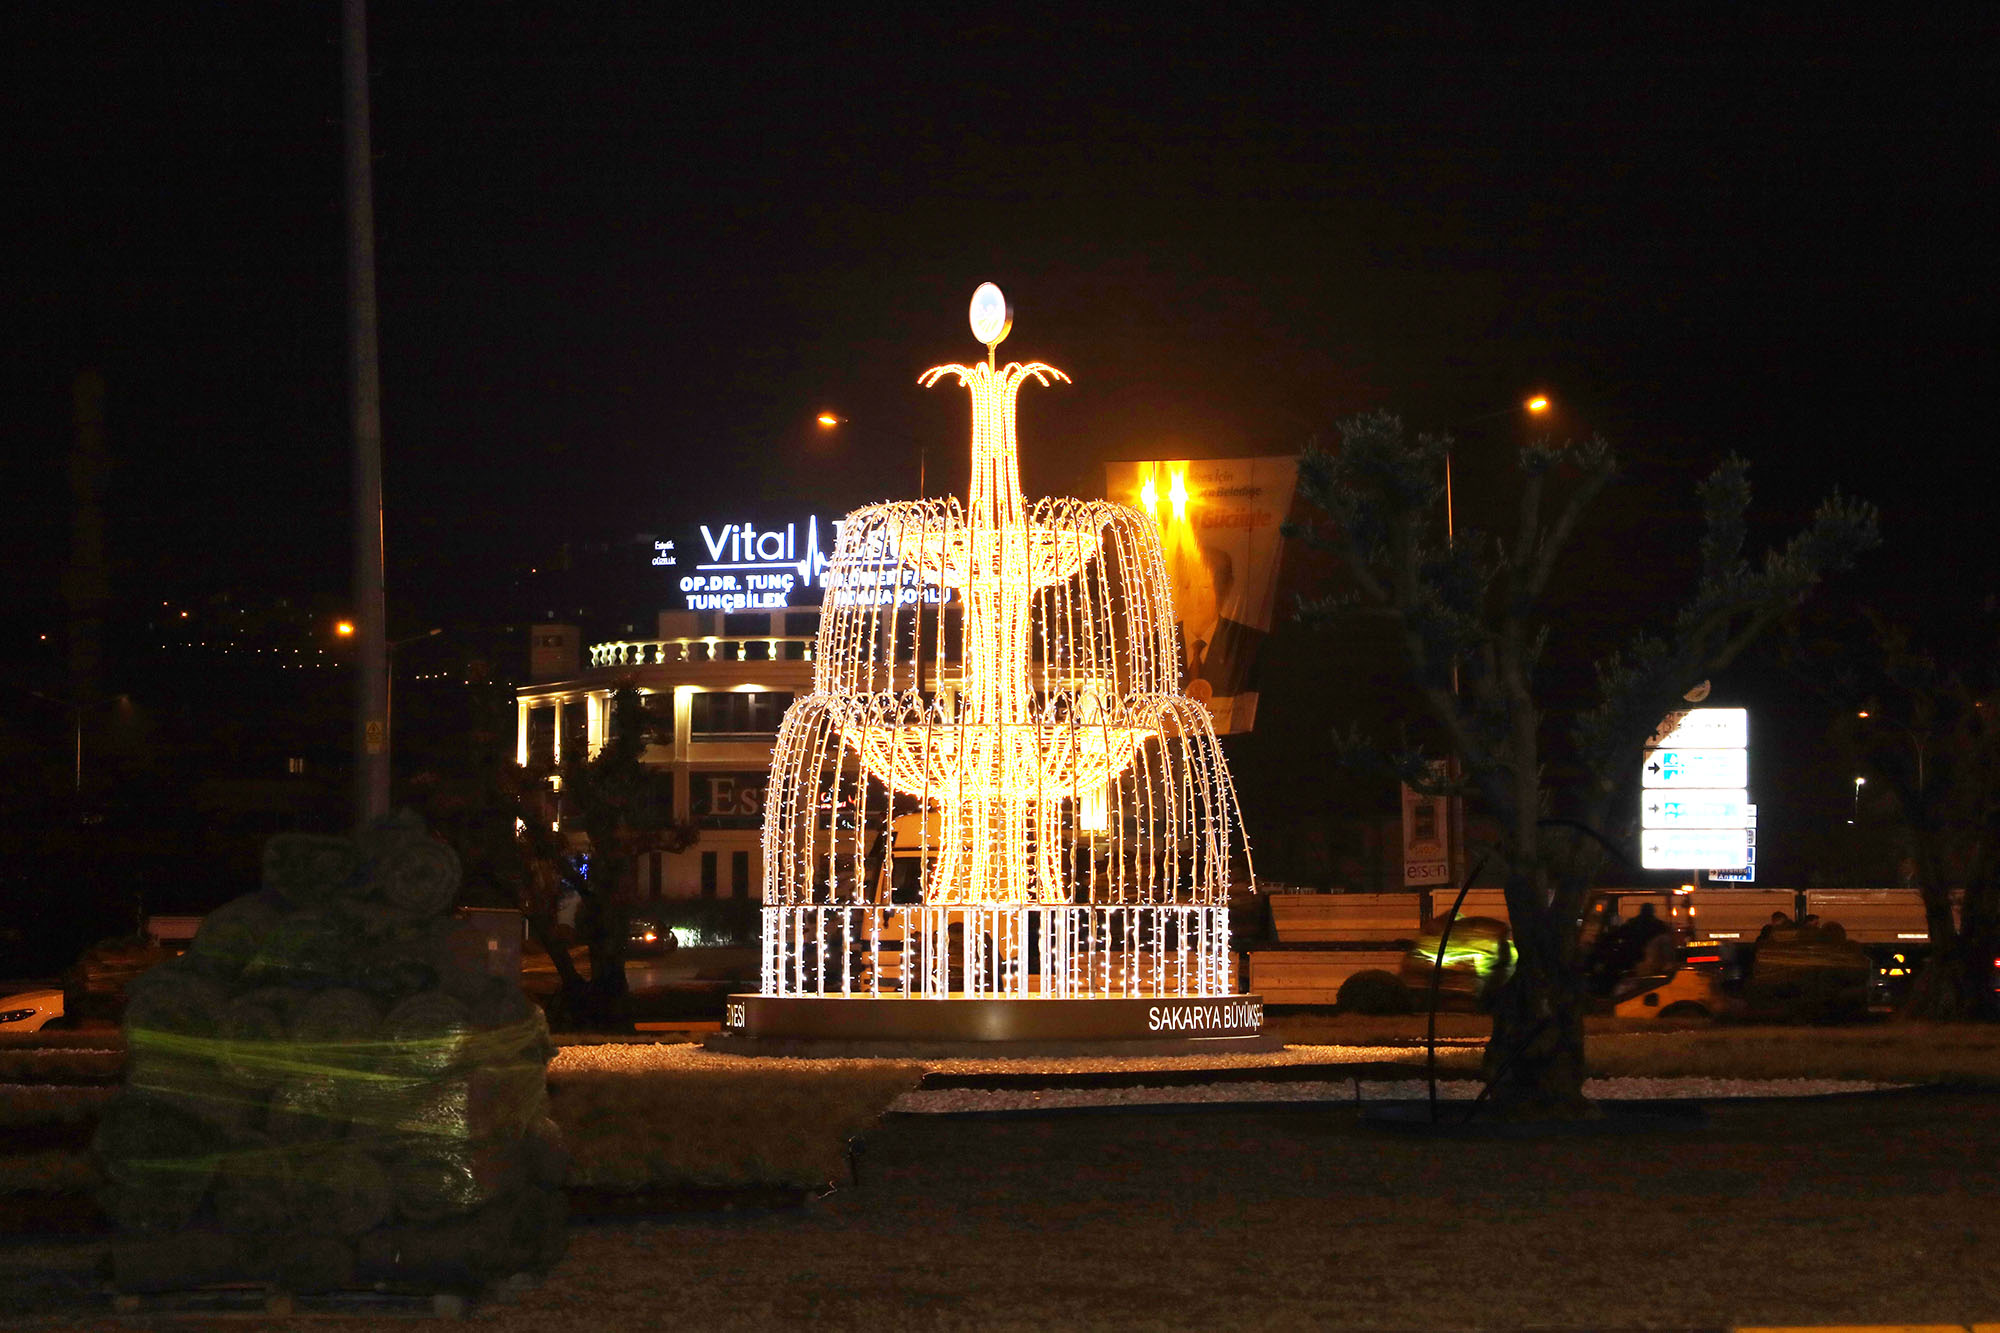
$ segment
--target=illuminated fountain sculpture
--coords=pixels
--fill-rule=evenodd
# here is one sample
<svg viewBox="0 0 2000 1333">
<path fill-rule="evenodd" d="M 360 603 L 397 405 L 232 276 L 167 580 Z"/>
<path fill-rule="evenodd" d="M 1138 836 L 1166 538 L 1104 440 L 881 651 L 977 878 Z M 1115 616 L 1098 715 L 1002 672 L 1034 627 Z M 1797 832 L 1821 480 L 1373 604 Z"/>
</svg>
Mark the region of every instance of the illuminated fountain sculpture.
<svg viewBox="0 0 2000 1333">
<path fill-rule="evenodd" d="M 972 394 L 970 498 L 873 504 L 849 514 L 827 571 L 813 692 L 791 705 L 774 746 L 764 832 L 761 994 L 733 997 L 727 1026 L 744 1037 L 1088 1038 L 1255 1035 L 1262 1014 L 1253 997 L 1232 995 L 1227 908 L 1233 861 L 1249 866 L 1230 776 L 1204 706 L 1182 694 L 1171 591 L 1154 519 L 1133 507 L 1101 501 L 1022 498 L 1015 407 L 1022 385 L 1067 379 L 1044 363 L 994 365 L 993 350 L 1012 323 L 997 287 L 975 295 L 972 324 L 989 351 L 985 363 L 935 367 L 919 383 L 954 378 Z"/>
</svg>

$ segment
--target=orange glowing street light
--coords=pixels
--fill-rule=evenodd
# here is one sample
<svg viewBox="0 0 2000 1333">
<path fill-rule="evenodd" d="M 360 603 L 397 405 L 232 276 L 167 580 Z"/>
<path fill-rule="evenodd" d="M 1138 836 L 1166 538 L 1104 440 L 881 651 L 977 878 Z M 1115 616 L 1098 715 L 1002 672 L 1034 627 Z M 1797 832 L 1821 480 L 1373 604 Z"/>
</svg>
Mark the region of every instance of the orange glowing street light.
<svg viewBox="0 0 2000 1333">
<path fill-rule="evenodd" d="M 1525 409 L 1532 415 L 1545 415 L 1551 408 L 1551 400 L 1544 395 L 1536 395 L 1527 400 L 1524 405 Z"/>
<path fill-rule="evenodd" d="M 864 425 L 861 429 L 865 432 L 872 432 L 917 445 L 919 450 L 919 476 L 918 489 L 920 495 L 927 495 L 927 444 L 916 437 L 892 430 L 887 430 L 871 425 Z M 851 419 L 828 410 L 820 413 L 814 418 L 821 428 L 829 430 L 853 425 Z"/>
<path fill-rule="evenodd" d="M 336 634 L 342 637 L 351 637 L 355 632 L 355 626 L 353 622 L 348 620 L 341 620 L 334 626 Z"/>
</svg>

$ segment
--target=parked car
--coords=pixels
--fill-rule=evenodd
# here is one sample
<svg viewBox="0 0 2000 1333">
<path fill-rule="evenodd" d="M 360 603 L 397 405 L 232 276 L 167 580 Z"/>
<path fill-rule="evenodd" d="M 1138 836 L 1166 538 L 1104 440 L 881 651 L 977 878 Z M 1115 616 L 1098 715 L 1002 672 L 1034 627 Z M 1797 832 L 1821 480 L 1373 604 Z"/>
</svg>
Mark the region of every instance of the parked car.
<svg viewBox="0 0 2000 1333">
<path fill-rule="evenodd" d="M 636 915 L 631 918 L 627 945 L 628 954 L 635 956 L 649 956 L 670 953 L 678 947 L 678 941 L 670 928 L 657 917 Z"/>
<path fill-rule="evenodd" d="M 22 992 L 0 998 L 0 1032 L 37 1032 L 53 1020 L 62 1018 L 65 1013 L 64 992 L 58 988 L 41 988 Z"/>
</svg>

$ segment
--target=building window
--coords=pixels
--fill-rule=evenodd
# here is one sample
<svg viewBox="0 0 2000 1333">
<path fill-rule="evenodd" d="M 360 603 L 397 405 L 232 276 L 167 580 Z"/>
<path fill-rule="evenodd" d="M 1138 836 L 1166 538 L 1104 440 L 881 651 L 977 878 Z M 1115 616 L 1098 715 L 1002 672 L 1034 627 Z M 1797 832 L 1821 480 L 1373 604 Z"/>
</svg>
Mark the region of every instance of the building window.
<svg viewBox="0 0 2000 1333">
<path fill-rule="evenodd" d="M 750 854 L 746 849 L 731 852 L 731 871 L 732 893 L 736 899 L 746 899 L 749 895 L 750 871 Z"/>
<path fill-rule="evenodd" d="M 530 766 L 546 767 L 552 765 L 554 758 L 555 730 L 555 710 L 551 707 L 534 707 L 529 709 L 527 718 L 528 762 Z"/>
<path fill-rule="evenodd" d="M 578 761 L 588 758 L 588 713 L 586 701 L 580 699 L 565 702 L 562 711 L 562 731 L 561 752 L 565 762 Z"/>
<path fill-rule="evenodd" d="M 794 696 L 789 692 L 710 691 L 693 694 L 691 701 L 691 735 L 696 738 L 720 739 L 773 736 Z"/>
<path fill-rule="evenodd" d="M 701 893 L 704 898 L 712 899 L 717 896 L 718 882 L 718 854 L 712 850 L 701 853 Z"/>
</svg>

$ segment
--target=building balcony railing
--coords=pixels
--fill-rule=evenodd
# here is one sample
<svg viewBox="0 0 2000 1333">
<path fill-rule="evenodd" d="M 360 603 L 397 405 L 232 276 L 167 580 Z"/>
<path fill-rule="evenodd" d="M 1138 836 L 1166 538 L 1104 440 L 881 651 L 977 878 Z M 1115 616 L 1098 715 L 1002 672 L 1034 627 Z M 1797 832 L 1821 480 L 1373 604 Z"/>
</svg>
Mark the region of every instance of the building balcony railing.
<svg viewBox="0 0 2000 1333">
<path fill-rule="evenodd" d="M 589 648 L 589 666 L 593 669 L 729 661 L 813 661 L 815 636 L 714 636 L 597 643 Z"/>
</svg>

